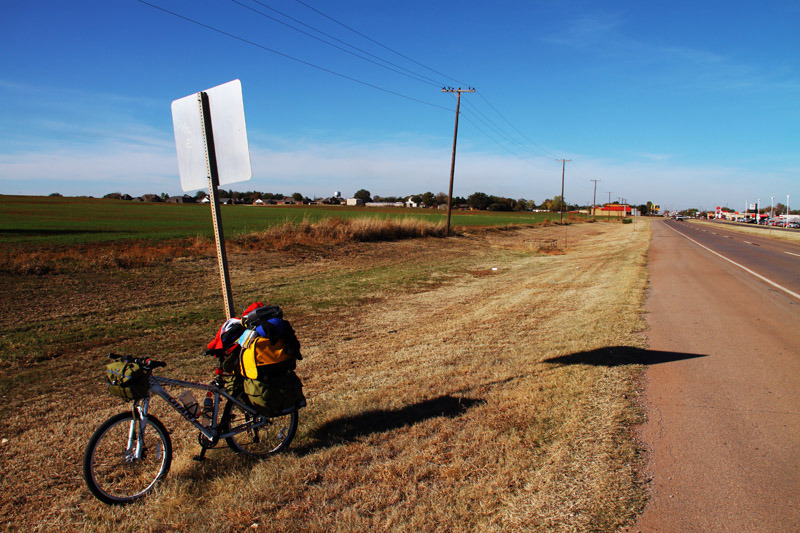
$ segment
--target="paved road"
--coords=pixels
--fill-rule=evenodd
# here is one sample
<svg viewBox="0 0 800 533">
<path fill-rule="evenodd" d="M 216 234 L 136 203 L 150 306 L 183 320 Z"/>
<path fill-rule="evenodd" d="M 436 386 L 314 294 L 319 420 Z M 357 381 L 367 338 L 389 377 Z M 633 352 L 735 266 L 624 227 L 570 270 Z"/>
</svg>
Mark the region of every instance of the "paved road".
<svg viewBox="0 0 800 533">
<path fill-rule="evenodd" d="M 641 436 L 651 449 L 652 499 L 632 531 L 685 532 L 779 532 L 800 531 L 800 300 L 707 250 L 718 246 L 730 255 L 742 252 L 733 260 L 763 276 L 773 276 L 795 289 L 800 258 L 785 253 L 784 248 L 768 243 L 748 244 L 737 240 L 754 242 L 754 237 L 714 235 L 677 222 L 654 221 L 650 261 L 651 287 L 647 305 L 650 349 L 675 353 L 672 361 L 650 366 L 646 373 L 647 422 Z M 788 271 L 781 275 L 766 265 L 789 257 Z"/>
<path fill-rule="evenodd" d="M 800 294 L 800 243 L 770 238 L 767 234 L 767 230 L 763 230 L 765 236 L 726 229 L 723 224 L 687 223 L 671 221 L 664 221 L 669 226 L 700 243 L 797 294 Z"/>
</svg>

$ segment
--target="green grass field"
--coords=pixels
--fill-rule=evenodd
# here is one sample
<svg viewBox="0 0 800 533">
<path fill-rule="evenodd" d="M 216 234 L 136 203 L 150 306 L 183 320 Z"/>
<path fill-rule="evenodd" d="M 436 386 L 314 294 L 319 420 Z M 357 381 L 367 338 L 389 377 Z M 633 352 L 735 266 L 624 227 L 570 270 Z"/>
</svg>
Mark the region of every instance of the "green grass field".
<svg viewBox="0 0 800 533">
<path fill-rule="evenodd" d="M 87 198 L 18 196 L 0 195 L 0 243 L 71 244 L 125 240 L 158 240 L 213 235 L 209 205 L 149 203 Z M 425 209 L 381 208 L 359 208 L 339 206 L 272 206 L 260 207 L 244 205 L 222 206 L 223 227 L 226 235 L 244 234 L 291 222 L 295 223 L 304 220 L 314 222 L 331 217 L 348 218 L 376 217 L 381 218 L 410 218 L 426 220 L 435 223 L 446 219 L 446 211 Z M 452 214 L 451 226 L 492 226 L 527 225 L 558 218 L 558 214 L 519 212 L 471 212 L 457 211 Z"/>
</svg>

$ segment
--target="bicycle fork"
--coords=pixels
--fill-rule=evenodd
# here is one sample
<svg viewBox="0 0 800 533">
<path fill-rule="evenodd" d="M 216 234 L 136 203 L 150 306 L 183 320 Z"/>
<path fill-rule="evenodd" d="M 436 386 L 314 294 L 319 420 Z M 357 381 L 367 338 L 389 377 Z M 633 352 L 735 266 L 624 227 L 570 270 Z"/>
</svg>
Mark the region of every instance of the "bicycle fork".
<svg viewBox="0 0 800 533">
<path fill-rule="evenodd" d="M 147 421 L 147 415 L 150 398 L 148 397 L 142 400 L 142 406 L 138 405 L 138 402 L 134 402 L 133 409 L 133 419 L 129 431 L 127 447 L 128 459 L 130 462 L 141 460 L 145 457 L 146 449 L 144 438 Z M 136 430 L 136 422 L 138 421 L 138 433 Z"/>
</svg>

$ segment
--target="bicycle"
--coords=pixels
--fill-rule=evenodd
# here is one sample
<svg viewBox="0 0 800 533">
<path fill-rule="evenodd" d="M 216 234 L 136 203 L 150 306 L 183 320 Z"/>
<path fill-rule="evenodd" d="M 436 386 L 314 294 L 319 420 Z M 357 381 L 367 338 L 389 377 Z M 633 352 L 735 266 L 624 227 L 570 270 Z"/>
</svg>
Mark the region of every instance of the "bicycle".
<svg viewBox="0 0 800 533">
<path fill-rule="evenodd" d="M 225 389 L 221 357 L 211 385 L 153 375 L 153 369 L 166 366 L 166 362 L 109 353 L 109 358 L 139 365 L 146 375 L 149 389 L 143 398 L 133 400 L 132 410 L 112 416 L 99 426 L 88 442 L 83 461 L 83 475 L 88 488 L 96 498 L 109 505 L 123 505 L 138 500 L 151 492 L 168 473 L 172 459 L 172 446 L 169 433 L 162 422 L 148 411 L 152 394 L 161 397 L 185 419 L 199 430 L 198 440 L 202 450 L 196 460 L 204 460 L 207 449 L 215 447 L 223 438 L 233 451 L 257 458 L 265 458 L 286 449 L 294 437 L 298 426 L 298 407 L 275 416 L 265 416 L 252 407 L 243 393 L 232 395 Z M 175 386 L 203 391 L 207 399 L 198 411 L 183 404 L 165 390 L 163 386 Z M 220 404 L 223 398 L 227 401 L 220 411 Z"/>
</svg>

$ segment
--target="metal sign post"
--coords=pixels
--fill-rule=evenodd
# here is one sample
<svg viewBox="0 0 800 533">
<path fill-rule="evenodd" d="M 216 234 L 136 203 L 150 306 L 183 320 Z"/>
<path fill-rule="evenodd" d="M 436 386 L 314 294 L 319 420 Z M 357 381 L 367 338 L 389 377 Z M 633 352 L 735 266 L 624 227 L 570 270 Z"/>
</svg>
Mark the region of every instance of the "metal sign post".
<svg viewBox="0 0 800 533">
<path fill-rule="evenodd" d="M 212 220 L 215 238 L 224 307 L 227 319 L 234 318 L 235 314 L 225 244 L 218 193 L 218 185 L 219 179 L 216 153 L 208 94 L 201 91 L 198 95 L 198 102 L 202 120 L 206 151 L 206 159 L 210 200 L 212 211 Z"/>
<path fill-rule="evenodd" d="M 235 315 L 221 216 L 218 189 L 219 185 L 249 180 L 252 175 L 246 133 L 241 85 L 238 79 L 228 83 L 173 101 L 172 106 L 173 121 L 182 189 L 186 191 L 201 189 L 208 185 L 225 314 L 228 319 Z"/>
</svg>

